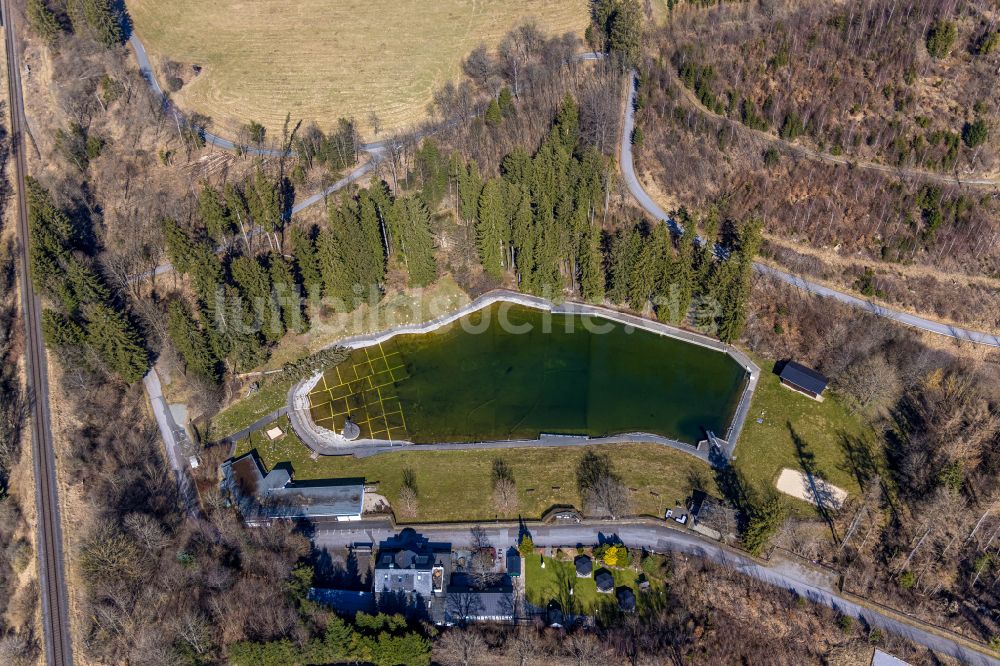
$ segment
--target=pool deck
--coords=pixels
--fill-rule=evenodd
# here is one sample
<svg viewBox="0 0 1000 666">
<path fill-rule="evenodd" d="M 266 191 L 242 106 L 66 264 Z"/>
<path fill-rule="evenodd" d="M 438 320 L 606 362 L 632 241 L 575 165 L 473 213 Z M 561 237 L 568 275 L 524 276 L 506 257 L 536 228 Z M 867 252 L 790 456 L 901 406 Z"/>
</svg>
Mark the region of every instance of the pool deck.
<svg viewBox="0 0 1000 666">
<path fill-rule="evenodd" d="M 760 376 L 760 369 L 747 355 L 731 346 L 706 336 L 605 307 L 569 301 L 557 303 L 541 298 L 507 290 L 494 290 L 477 298 L 464 307 L 424 323 L 401 326 L 380 333 L 350 337 L 330 345 L 358 349 L 379 344 L 397 335 L 429 333 L 454 322 L 466 315 L 498 303 L 510 303 L 561 315 L 588 315 L 601 317 L 631 327 L 674 338 L 729 355 L 748 372 L 749 377 L 725 437 L 717 439 L 719 446 L 717 451 L 704 440 L 695 446 L 651 433 L 626 433 L 605 437 L 542 434 L 538 439 L 472 442 L 417 444 L 407 441 L 364 439 L 350 441 L 314 423 L 310 414 L 308 394 L 319 380 L 322 372 L 296 383 L 289 392 L 287 402 L 290 424 L 302 441 L 318 455 L 351 455 L 362 457 L 400 450 L 455 450 L 582 446 L 616 443 L 647 443 L 667 446 L 699 458 L 715 466 L 727 464 L 732 458 L 749 409 L 752 396 Z"/>
</svg>

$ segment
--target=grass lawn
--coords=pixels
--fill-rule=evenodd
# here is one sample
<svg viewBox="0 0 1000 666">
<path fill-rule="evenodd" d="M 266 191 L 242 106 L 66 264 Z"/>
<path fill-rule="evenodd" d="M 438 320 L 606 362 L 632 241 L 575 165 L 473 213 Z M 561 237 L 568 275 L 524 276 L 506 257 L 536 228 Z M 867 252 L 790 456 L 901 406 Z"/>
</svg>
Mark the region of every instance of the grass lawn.
<svg viewBox="0 0 1000 666">
<path fill-rule="evenodd" d="M 373 2 L 366 0 L 255 0 L 251 3 L 238 0 L 128 0 L 128 10 L 136 31 L 156 62 L 168 58 L 188 66 L 199 65 L 202 72 L 171 97 L 184 108 L 206 113 L 223 132 L 254 119 L 267 127 L 269 136 L 279 136 L 287 112 L 293 122 L 315 120 L 328 130 L 340 116 L 355 118 L 369 131 L 369 113 L 377 113 L 385 129 L 395 129 L 423 119 L 435 88 L 457 77 L 463 59 L 481 42 L 493 49 L 509 29 L 530 18 L 547 34 L 582 33 L 588 22 L 588 3 L 584 0 L 514 0 L 483 2 L 456 0 Z"/>
<path fill-rule="evenodd" d="M 551 506 L 559 504 L 580 505 L 575 479 L 575 466 L 583 452 L 581 447 L 454 451 L 409 451 L 383 454 L 361 459 L 350 456 L 323 456 L 316 460 L 310 458 L 311 451 L 291 432 L 277 442 L 267 442 L 261 431 L 239 443 L 237 456 L 255 448 L 268 471 L 278 462 L 290 462 L 296 480 L 363 476 L 368 484 L 378 483 L 378 491 L 392 502 L 397 501 L 402 484 L 402 470 L 410 466 L 416 474 L 419 502 L 417 522 L 497 519 L 491 498 L 491 470 L 493 457 L 503 457 L 513 469 L 519 500 L 518 511 L 508 517 L 538 518 Z M 714 480 L 707 464 L 666 447 L 642 444 L 616 444 L 593 447 L 611 455 L 618 471 L 633 492 L 633 513 L 662 517 L 665 508 L 687 498 L 695 485 L 714 491 Z M 282 419 L 277 423 L 286 429 L 288 420 Z"/>
<path fill-rule="evenodd" d="M 233 404 L 221 411 L 211 419 L 206 436 L 207 441 L 217 441 L 250 425 L 262 417 L 279 408 L 286 402 L 288 392 L 295 381 L 292 377 L 279 380 L 262 380 L 260 389 L 252 395 Z"/>
<path fill-rule="evenodd" d="M 761 368 L 761 375 L 746 423 L 737 447 L 736 467 L 753 483 L 760 487 L 767 485 L 773 486 L 782 468 L 802 470 L 807 466 L 827 481 L 852 493 L 860 491 L 852 460 L 859 459 L 859 443 L 871 441 L 872 431 L 860 418 L 847 410 L 828 389 L 821 404 L 782 386 L 773 371 L 773 362 L 756 359 Z M 788 497 L 789 501 L 801 509 L 808 504 Z"/>
<path fill-rule="evenodd" d="M 616 597 L 612 594 L 599 593 L 593 576 L 586 578 L 577 578 L 573 561 L 562 561 L 537 554 L 533 554 L 525 558 L 525 593 L 528 603 L 544 609 L 551 600 L 558 601 L 565 613 L 572 614 L 592 614 L 604 604 L 616 604 Z M 638 581 L 639 572 L 631 568 L 614 568 L 604 567 L 611 571 L 615 579 L 615 587 L 631 587 L 638 597 Z M 595 562 L 594 573 L 600 570 L 603 566 Z M 540 567 L 544 558 L 545 568 Z"/>
</svg>

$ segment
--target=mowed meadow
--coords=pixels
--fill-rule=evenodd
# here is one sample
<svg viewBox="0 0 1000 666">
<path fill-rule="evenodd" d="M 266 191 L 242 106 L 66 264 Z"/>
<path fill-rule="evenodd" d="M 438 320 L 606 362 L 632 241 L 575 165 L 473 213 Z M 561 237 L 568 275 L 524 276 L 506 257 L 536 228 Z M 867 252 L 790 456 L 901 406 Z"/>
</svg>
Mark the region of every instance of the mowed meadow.
<svg viewBox="0 0 1000 666">
<path fill-rule="evenodd" d="M 353 117 L 370 137 L 369 114 L 376 113 L 384 130 L 403 128 L 425 118 L 434 88 L 458 76 L 463 58 L 482 42 L 494 49 L 510 28 L 530 19 L 548 34 L 581 33 L 589 21 L 587 0 L 295 0 L 170 0 L 129 0 L 127 7 L 137 33 L 158 69 L 166 58 L 184 65 L 186 85 L 172 97 L 182 108 L 211 116 L 215 129 L 230 132 L 252 119 L 265 125 L 273 136 L 279 133 L 287 113 L 295 120 L 316 121 L 324 130 L 332 127 L 338 117 Z M 201 73 L 192 78 L 190 65 L 201 66 Z"/>
</svg>

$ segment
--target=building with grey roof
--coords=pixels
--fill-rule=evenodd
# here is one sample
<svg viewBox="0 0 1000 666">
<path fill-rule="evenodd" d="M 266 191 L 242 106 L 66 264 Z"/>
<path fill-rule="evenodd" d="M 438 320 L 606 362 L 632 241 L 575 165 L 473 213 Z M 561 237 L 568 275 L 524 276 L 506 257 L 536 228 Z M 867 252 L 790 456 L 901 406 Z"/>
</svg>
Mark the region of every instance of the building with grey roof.
<svg viewBox="0 0 1000 666">
<path fill-rule="evenodd" d="M 430 610 L 435 598 L 444 598 L 450 578 L 451 568 L 451 544 L 439 544 L 431 542 L 411 529 L 404 529 L 400 534 L 380 543 L 373 571 L 373 591 L 380 607 L 394 607 L 399 610 Z"/>
<path fill-rule="evenodd" d="M 335 479 L 308 481 L 293 481 L 292 470 L 286 465 L 279 465 L 266 474 L 255 450 L 236 458 L 227 461 L 221 465 L 222 478 L 221 490 L 239 509 L 248 524 L 264 524 L 276 519 L 334 518 L 338 520 L 357 520 L 362 516 L 364 497 L 364 479 Z"/>
</svg>

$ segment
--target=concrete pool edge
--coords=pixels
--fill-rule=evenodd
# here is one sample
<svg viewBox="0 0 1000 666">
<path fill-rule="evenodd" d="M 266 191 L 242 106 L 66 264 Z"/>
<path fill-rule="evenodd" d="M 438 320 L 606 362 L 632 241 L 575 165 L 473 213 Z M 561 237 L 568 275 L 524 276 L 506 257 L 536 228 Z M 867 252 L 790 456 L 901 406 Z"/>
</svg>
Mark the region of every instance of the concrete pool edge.
<svg viewBox="0 0 1000 666">
<path fill-rule="evenodd" d="M 494 290 L 480 296 L 463 307 L 422 323 L 398 326 L 376 333 L 349 337 L 331 344 L 325 348 L 341 347 L 356 349 L 377 345 L 397 335 L 426 334 L 448 325 L 467 315 L 499 303 L 509 303 L 561 315 L 589 315 L 703 347 L 729 356 L 748 373 L 748 378 L 724 438 L 716 438 L 711 444 L 704 441 L 696 446 L 659 435 L 638 432 L 602 437 L 580 437 L 542 434 L 538 439 L 473 442 L 445 442 L 433 444 L 416 444 L 407 441 L 373 440 L 347 440 L 328 429 L 316 425 L 311 418 L 308 395 L 319 379 L 323 371 L 296 383 L 289 391 L 287 401 L 290 424 L 301 440 L 317 455 L 353 455 L 363 457 L 390 451 L 413 450 L 450 450 L 498 448 L 573 446 L 631 442 L 664 445 L 693 455 L 713 464 L 725 463 L 732 458 L 760 375 L 760 369 L 746 354 L 731 346 L 703 335 L 605 307 L 573 301 L 555 303 L 546 299 L 507 290 Z"/>
</svg>

